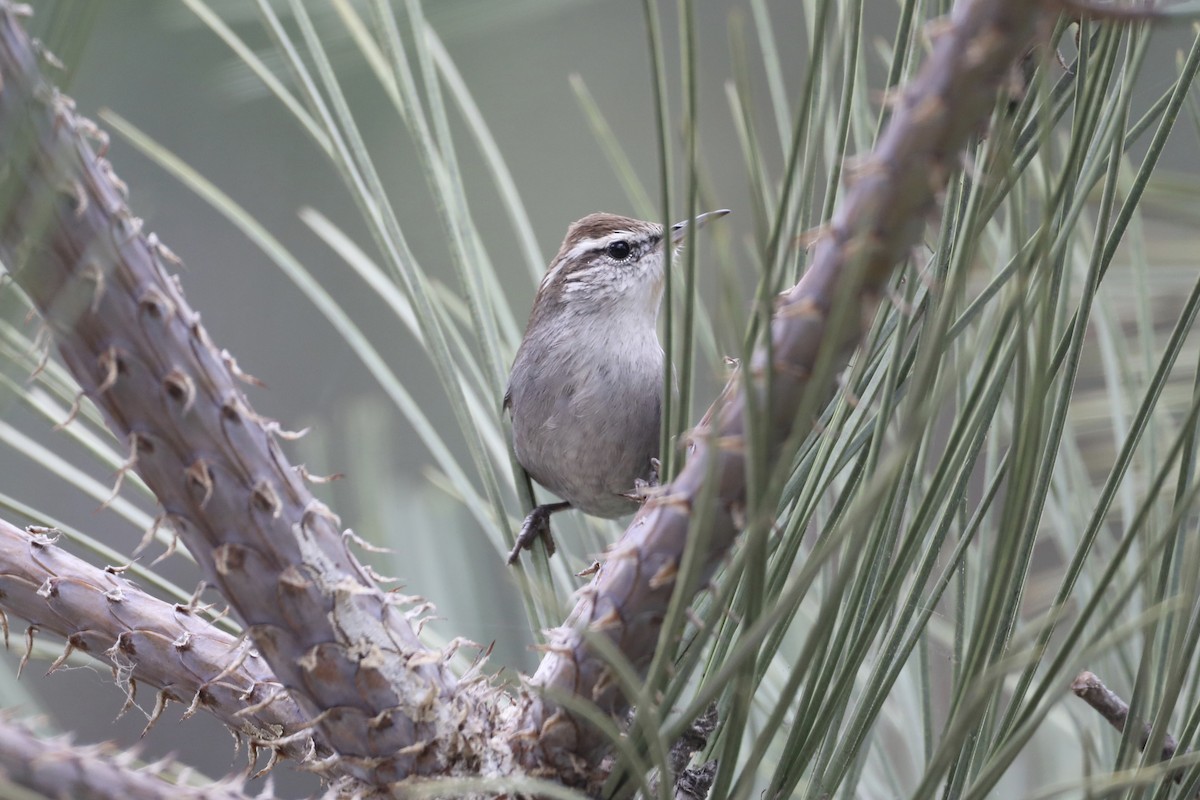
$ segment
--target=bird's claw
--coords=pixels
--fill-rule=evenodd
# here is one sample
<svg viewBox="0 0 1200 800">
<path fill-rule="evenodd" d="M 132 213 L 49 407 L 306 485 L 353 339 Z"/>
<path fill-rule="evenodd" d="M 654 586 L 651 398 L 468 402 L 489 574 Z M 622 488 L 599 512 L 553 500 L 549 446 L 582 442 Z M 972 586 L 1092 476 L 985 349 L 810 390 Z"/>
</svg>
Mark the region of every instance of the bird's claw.
<svg viewBox="0 0 1200 800">
<path fill-rule="evenodd" d="M 547 557 L 553 556 L 556 551 L 556 545 L 550 527 L 550 520 L 551 512 L 544 506 L 537 506 L 528 514 L 523 522 L 515 543 L 507 559 L 507 564 L 511 566 L 519 560 L 521 550 L 532 550 L 533 545 L 538 539 L 542 540 L 546 549 Z"/>
<path fill-rule="evenodd" d="M 635 478 L 633 490 L 623 495 L 628 498 L 641 503 L 650 498 L 660 486 L 659 478 L 661 466 L 661 462 L 656 458 L 651 458 L 650 463 L 650 469 L 646 478 Z"/>
</svg>

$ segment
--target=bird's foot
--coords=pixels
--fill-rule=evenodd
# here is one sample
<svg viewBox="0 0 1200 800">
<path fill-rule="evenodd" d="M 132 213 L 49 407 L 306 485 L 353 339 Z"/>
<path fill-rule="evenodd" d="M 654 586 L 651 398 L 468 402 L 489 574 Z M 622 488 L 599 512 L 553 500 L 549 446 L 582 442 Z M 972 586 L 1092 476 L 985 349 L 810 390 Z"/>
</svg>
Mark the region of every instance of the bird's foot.
<svg viewBox="0 0 1200 800">
<path fill-rule="evenodd" d="M 639 478 L 635 479 L 633 490 L 624 496 L 641 503 L 650 498 L 660 486 L 660 477 L 661 462 L 656 458 L 651 458 L 650 463 L 650 470 L 646 479 Z"/>
<path fill-rule="evenodd" d="M 570 507 L 567 502 L 538 505 L 525 517 L 513 548 L 508 557 L 507 562 L 510 566 L 514 564 L 519 560 L 521 550 L 532 550 L 533 545 L 539 538 L 543 541 L 548 557 L 553 556 L 556 551 L 556 545 L 550 527 L 550 516 L 555 512 Z"/>
</svg>

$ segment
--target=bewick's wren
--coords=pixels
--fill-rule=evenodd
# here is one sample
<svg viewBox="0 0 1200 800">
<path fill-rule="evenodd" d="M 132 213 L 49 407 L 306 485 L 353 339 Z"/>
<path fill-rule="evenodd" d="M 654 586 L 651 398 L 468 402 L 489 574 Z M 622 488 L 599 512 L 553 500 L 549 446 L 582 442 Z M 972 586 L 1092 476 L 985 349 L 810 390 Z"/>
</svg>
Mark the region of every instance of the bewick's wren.
<svg viewBox="0 0 1200 800">
<path fill-rule="evenodd" d="M 666 247 L 662 225 L 599 212 L 574 222 L 540 284 L 522 341 L 515 357 L 503 403 L 512 416 L 514 451 L 518 462 L 533 479 L 563 500 L 537 506 L 526 518 L 509 559 L 510 565 L 540 537 L 551 555 L 555 549 L 549 526 L 550 514 L 572 507 L 592 515 L 613 519 L 632 512 L 637 505 L 633 492 L 640 482 L 654 483 L 662 402 L 664 354 L 657 338 L 656 323 L 663 291 Z M 668 234 L 672 251 L 682 243 L 689 221 L 674 224 Z M 722 209 L 697 216 L 692 223 L 697 227 L 729 212 Z"/>
</svg>

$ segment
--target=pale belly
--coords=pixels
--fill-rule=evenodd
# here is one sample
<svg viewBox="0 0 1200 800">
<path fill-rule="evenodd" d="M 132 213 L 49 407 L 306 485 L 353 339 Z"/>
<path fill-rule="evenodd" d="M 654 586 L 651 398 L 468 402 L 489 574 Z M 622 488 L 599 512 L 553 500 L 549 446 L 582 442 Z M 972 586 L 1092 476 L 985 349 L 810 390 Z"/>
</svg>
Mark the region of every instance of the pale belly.
<svg viewBox="0 0 1200 800">
<path fill-rule="evenodd" d="M 658 456 L 661 387 L 652 375 L 632 386 L 630 381 L 613 381 L 610 372 L 602 368 L 586 375 L 553 375 L 512 394 L 514 449 L 518 460 L 534 480 L 587 514 L 612 518 L 634 512 L 637 502 L 624 496 L 634 490 L 637 479 L 649 479 L 652 459 Z M 614 382 L 626 384 L 626 391 L 613 391 Z"/>
</svg>

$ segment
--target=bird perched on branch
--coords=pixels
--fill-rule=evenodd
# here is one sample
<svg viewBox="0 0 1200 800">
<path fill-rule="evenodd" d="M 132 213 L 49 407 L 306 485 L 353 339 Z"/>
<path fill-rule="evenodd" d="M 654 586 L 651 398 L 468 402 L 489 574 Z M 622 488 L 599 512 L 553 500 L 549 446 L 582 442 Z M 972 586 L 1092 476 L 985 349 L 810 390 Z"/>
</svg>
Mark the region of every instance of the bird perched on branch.
<svg viewBox="0 0 1200 800">
<path fill-rule="evenodd" d="M 549 523 L 552 514 L 572 507 L 598 517 L 615 518 L 632 512 L 637 504 L 635 489 L 656 482 L 662 402 L 664 354 L 657 335 L 657 319 L 663 293 L 667 251 L 678 249 L 690 225 L 698 227 L 729 212 L 719 209 L 675 224 L 666 232 L 660 224 L 604 213 L 590 214 L 571 225 L 559 251 L 540 283 L 522 342 L 515 358 L 502 405 L 512 416 L 513 447 L 517 462 L 533 480 L 560 497 L 561 501 L 537 505 L 525 519 L 508 560 L 511 564 L 540 537 L 551 555 L 555 549 Z"/>
</svg>

